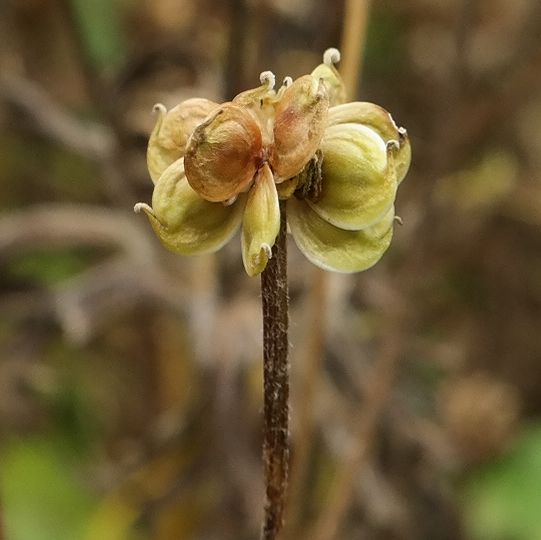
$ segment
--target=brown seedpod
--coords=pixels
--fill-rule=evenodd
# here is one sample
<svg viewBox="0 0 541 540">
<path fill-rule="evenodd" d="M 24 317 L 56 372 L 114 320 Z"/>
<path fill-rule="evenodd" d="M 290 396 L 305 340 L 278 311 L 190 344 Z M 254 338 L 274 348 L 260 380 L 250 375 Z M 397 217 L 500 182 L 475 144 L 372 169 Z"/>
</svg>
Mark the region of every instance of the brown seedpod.
<svg viewBox="0 0 541 540">
<path fill-rule="evenodd" d="M 280 101 L 276 107 L 274 129 L 274 145 L 271 151 L 270 160 L 277 182 L 283 181 L 297 175 L 315 154 L 321 141 L 327 122 L 327 114 L 329 106 L 329 100 L 323 83 L 310 75 L 306 75 L 294 81 L 290 86 L 286 88 Z"/>
<path fill-rule="evenodd" d="M 251 114 L 244 109 L 232 103 L 225 103 L 214 114 L 196 128 L 189 139 L 185 156 L 185 171 L 189 184 L 203 198 L 211 202 L 228 201 L 240 193 L 247 190 L 262 160 L 263 148 L 260 128 Z"/>
<path fill-rule="evenodd" d="M 193 98 L 182 102 L 167 112 L 165 105 L 157 104 L 155 108 L 159 115 L 149 141 L 147 153 L 147 163 L 152 180 L 156 183 L 161 175 L 169 165 L 184 156 L 187 142 L 191 134 L 198 125 L 203 122 L 208 115 L 218 108 L 219 104 L 203 98 Z"/>
</svg>

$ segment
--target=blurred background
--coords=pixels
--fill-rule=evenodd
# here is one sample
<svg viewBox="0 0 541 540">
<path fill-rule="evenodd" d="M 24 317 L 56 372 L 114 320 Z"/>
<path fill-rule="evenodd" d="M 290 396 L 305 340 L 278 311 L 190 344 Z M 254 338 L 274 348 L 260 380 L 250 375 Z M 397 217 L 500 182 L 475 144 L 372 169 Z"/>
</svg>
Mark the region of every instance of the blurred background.
<svg viewBox="0 0 541 540">
<path fill-rule="evenodd" d="M 4 0 L 0 1 L 0 528 L 4 540 L 248 540 L 258 538 L 263 492 L 260 460 L 262 388 L 259 280 L 244 275 L 238 237 L 216 255 L 186 259 L 163 250 L 144 217 L 132 215 L 134 202 L 151 200 L 152 187 L 145 165 L 146 142 L 155 120 L 150 111 L 157 101 L 170 106 L 195 95 L 222 101 L 258 84 L 259 71 L 272 69 L 279 79 L 311 72 L 328 46 L 340 46 L 349 27 L 349 45 L 363 53 L 355 98 L 379 103 L 409 130 L 414 154 L 412 169 L 399 191 L 396 210 L 403 220 L 386 255 L 372 270 L 352 276 L 330 275 L 315 269 L 290 245 L 292 441 L 292 475 L 285 540 L 541 540 L 541 3 L 537 0 L 373 0 L 352 0 L 369 9 L 365 18 L 346 15 L 342 0 Z"/>
</svg>

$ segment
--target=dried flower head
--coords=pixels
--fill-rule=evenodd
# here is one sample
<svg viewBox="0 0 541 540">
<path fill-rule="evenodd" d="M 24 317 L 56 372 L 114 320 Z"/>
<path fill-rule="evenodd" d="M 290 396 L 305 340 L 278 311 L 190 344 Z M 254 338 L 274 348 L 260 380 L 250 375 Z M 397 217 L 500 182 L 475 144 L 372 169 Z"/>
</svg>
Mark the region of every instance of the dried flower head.
<svg viewBox="0 0 541 540">
<path fill-rule="evenodd" d="M 215 251 L 224 245 L 241 226 L 242 257 L 246 271 L 251 276 L 261 273 L 266 265 L 279 230 L 280 214 L 279 199 L 287 200 L 289 226 L 295 242 L 308 259 L 322 268 L 342 272 L 362 271 L 377 262 L 390 244 L 394 220 L 394 204 L 397 188 L 409 168 L 411 151 L 406 131 L 396 126 L 389 113 L 377 105 L 362 102 L 346 103 L 344 85 L 334 65 L 341 58 L 336 48 L 325 51 L 322 64 L 293 82 L 288 76 L 277 92 L 274 88 L 275 78 L 271 72 L 262 72 L 260 86 L 237 95 L 232 101 L 221 105 L 202 99 L 187 100 L 169 111 L 157 104 L 159 118 L 150 138 L 147 156 L 149 171 L 155 184 L 151 207 L 139 202 L 134 209 L 146 213 L 157 235 L 168 249 L 183 254 L 196 254 Z"/>
</svg>

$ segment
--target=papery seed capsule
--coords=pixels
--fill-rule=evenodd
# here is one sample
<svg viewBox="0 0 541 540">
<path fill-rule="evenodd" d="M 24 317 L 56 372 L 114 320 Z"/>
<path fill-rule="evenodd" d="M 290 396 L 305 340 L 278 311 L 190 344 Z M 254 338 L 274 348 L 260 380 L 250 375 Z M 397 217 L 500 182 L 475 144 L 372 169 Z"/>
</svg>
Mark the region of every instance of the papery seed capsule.
<svg viewBox="0 0 541 540">
<path fill-rule="evenodd" d="M 359 124 L 350 123 L 330 126 L 326 131 L 320 147 L 323 154 L 321 192 L 316 200 L 305 200 L 319 216 L 329 223 L 346 230 L 361 230 L 380 220 L 394 203 L 397 187 L 394 163 L 389 158 L 389 152 L 382 138 L 372 128 Z"/>
<path fill-rule="evenodd" d="M 204 98 L 193 98 L 183 102 L 168 111 L 160 103 L 154 107 L 158 111 L 159 117 L 150 137 L 147 152 L 147 164 L 152 179 L 155 184 L 166 168 L 179 158 L 183 157 L 188 139 L 195 128 L 213 111 L 217 108 L 218 104 Z"/>
<path fill-rule="evenodd" d="M 232 101 L 234 104 L 245 107 L 249 107 L 253 104 L 262 99 L 269 97 L 273 97 L 277 94 L 274 90 L 275 82 L 275 75 L 270 71 L 265 71 L 260 74 L 260 79 L 261 85 L 258 87 L 244 91 L 235 96 Z"/>
<path fill-rule="evenodd" d="M 243 217 L 241 241 L 243 262 L 248 276 L 255 276 L 264 270 L 271 255 L 271 249 L 274 244 L 279 231 L 280 223 L 280 213 L 278 196 L 272 173 L 266 162 L 259 170 L 256 175 L 253 187 L 249 191 Z"/>
<path fill-rule="evenodd" d="M 192 187 L 201 197 L 211 202 L 227 201 L 248 188 L 262 160 L 262 140 L 260 128 L 250 113 L 238 106 L 227 102 L 215 113 L 195 129 L 188 142 L 185 158 L 185 170 L 188 181 Z"/>
<path fill-rule="evenodd" d="M 245 91 L 235 96 L 232 102 L 250 112 L 260 127 L 262 134 L 262 139 L 265 146 L 271 144 L 273 137 L 273 129 L 274 111 L 277 99 L 274 89 L 275 81 L 275 77 L 273 73 L 269 71 L 263 71 L 260 75 L 261 86 L 256 88 Z"/>
<path fill-rule="evenodd" d="M 244 205 L 244 198 L 239 198 L 233 206 L 227 207 L 220 203 L 211 203 L 201 198 L 189 185 L 184 174 L 183 160 L 180 159 L 167 168 L 161 176 L 154 189 L 151 207 L 143 203 L 138 203 L 135 207 L 136 212 L 144 211 L 157 235 L 165 247 L 171 251 L 185 255 L 193 255 L 214 252 L 226 243 L 237 231 L 241 221 Z"/>
<path fill-rule="evenodd" d="M 386 143 L 393 141 L 397 141 L 399 147 L 394 154 L 397 178 L 399 184 L 405 176 L 409 168 L 411 160 L 411 148 L 407 132 L 404 128 L 398 128 L 390 113 L 383 108 L 375 104 L 367 102 L 350 102 L 330 108 L 328 117 L 330 126 L 338 124 L 351 123 L 357 123 L 370 127 L 380 135 Z"/>
<path fill-rule="evenodd" d="M 332 48 L 325 51 L 323 58 L 323 63 L 319 65 L 313 70 L 311 74 L 314 78 L 323 80 L 329 97 L 329 102 L 331 107 L 345 102 L 346 98 L 346 92 L 344 83 L 334 64 L 340 61 L 340 52 L 336 49 Z"/>
<path fill-rule="evenodd" d="M 382 107 L 373 103 L 367 102 L 349 102 L 329 108 L 329 126 L 338 124 L 349 123 L 356 123 L 365 125 L 372 128 L 380 134 L 385 141 L 398 138 L 398 128 L 389 112 Z"/>
<path fill-rule="evenodd" d="M 396 168 L 397 181 L 399 185 L 405 177 L 409 169 L 411 162 L 411 146 L 408 134 L 406 129 L 401 127 L 399 130 L 399 148 L 394 157 Z"/>
<path fill-rule="evenodd" d="M 321 141 L 327 122 L 329 100 L 323 83 L 310 75 L 306 75 L 296 80 L 283 92 L 283 96 L 276 108 L 274 127 L 274 146 L 271 153 L 270 161 L 274 171 L 276 182 L 283 181 L 298 174 L 315 153 Z"/>
<path fill-rule="evenodd" d="M 390 208 L 379 222 L 368 228 L 358 231 L 344 230 L 328 223 L 314 212 L 305 202 L 292 198 L 288 203 L 288 222 L 295 242 L 303 254 L 314 264 L 326 270 L 348 273 L 363 271 L 374 265 L 382 256 L 390 244 L 393 232 L 393 226 L 394 209 Z"/>
</svg>

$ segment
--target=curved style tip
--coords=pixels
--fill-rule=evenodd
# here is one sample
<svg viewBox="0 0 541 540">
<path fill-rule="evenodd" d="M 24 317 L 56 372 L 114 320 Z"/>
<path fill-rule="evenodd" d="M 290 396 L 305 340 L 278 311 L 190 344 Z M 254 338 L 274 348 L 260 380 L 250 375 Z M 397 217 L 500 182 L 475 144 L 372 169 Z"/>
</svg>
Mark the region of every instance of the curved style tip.
<svg viewBox="0 0 541 540">
<path fill-rule="evenodd" d="M 274 73 L 270 71 L 265 71 L 260 74 L 260 80 L 261 84 L 267 86 L 268 90 L 272 90 L 274 88 L 276 79 Z"/>
<path fill-rule="evenodd" d="M 161 103 L 157 103 L 153 106 L 152 111 L 153 113 L 157 113 L 158 112 L 162 114 L 168 113 L 167 112 L 167 108 Z"/>
<path fill-rule="evenodd" d="M 143 211 L 148 211 L 152 213 L 152 209 L 148 204 L 139 202 L 141 203 L 136 203 L 134 206 L 134 212 L 137 214 L 141 213 Z"/>
<path fill-rule="evenodd" d="M 399 141 L 392 139 L 387 141 L 386 146 L 387 150 L 390 151 L 394 150 L 398 150 L 400 149 L 400 145 Z"/>
<path fill-rule="evenodd" d="M 340 62 L 341 56 L 340 51 L 336 48 L 329 48 L 324 52 L 323 57 L 323 63 L 330 66 L 339 62 Z"/>
<path fill-rule="evenodd" d="M 288 88 L 293 82 L 293 81 L 292 77 L 288 76 L 286 76 L 283 80 L 282 85 L 283 87 Z"/>
<path fill-rule="evenodd" d="M 281 86 L 278 91 L 276 95 L 276 99 L 279 101 L 283 96 L 285 91 L 293 84 L 293 80 L 291 76 L 286 76 L 283 80 Z"/>
<path fill-rule="evenodd" d="M 395 223 L 396 221 L 401 227 L 403 224 L 403 220 L 400 216 L 396 215 L 395 215 L 393 219 L 394 219 Z"/>
<path fill-rule="evenodd" d="M 271 259 L 272 257 L 272 250 L 271 246 L 267 243 L 263 243 L 261 246 L 261 248 L 265 253 L 268 259 Z"/>
</svg>

